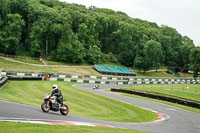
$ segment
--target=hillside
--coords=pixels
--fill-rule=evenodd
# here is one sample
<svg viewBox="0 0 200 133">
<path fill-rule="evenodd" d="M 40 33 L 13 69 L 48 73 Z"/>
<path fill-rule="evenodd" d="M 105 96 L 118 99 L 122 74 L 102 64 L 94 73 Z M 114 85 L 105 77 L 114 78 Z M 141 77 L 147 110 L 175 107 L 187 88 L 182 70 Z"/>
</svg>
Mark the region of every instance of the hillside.
<svg viewBox="0 0 200 133">
<path fill-rule="evenodd" d="M 60 62 L 45 61 L 50 65 L 45 65 L 43 64 L 38 60 L 25 59 L 15 58 L 1 57 L 0 55 L 0 68 L 4 70 L 2 71 L 9 71 L 28 72 L 36 72 L 57 73 L 69 74 L 76 75 L 88 74 L 89 75 L 101 75 L 101 74 L 94 70 L 92 65 L 82 66 L 86 64 L 68 64 Z M 167 69 L 161 69 L 156 72 L 155 70 L 151 70 L 144 73 L 134 69 L 130 69 L 135 72 L 136 72 L 137 77 L 192 77 L 192 75 L 191 74 L 187 74 L 181 73 L 178 75 L 173 75 L 166 73 Z M 118 66 L 117 64 L 116 64 L 107 64 L 105 65 Z M 120 65 L 120 67 L 124 67 L 126 66 Z M 107 76 L 109 75 L 105 75 L 103 76 Z"/>
<path fill-rule="evenodd" d="M 130 67 L 134 67 L 146 71 L 152 67 L 159 68 L 160 65 L 172 66 L 188 68 L 189 64 L 189 57 L 191 50 L 195 47 L 191 39 L 178 33 L 174 28 L 163 25 L 159 26 L 155 23 L 142 20 L 130 17 L 124 13 L 119 11 L 116 12 L 112 10 L 93 7 L 86 8 L 85 6 L 81 5 L 65 3 L 57 0 L 2 0 L 0 8 L 1 15 L 0 22 L 0 53 L 16 55 L 26 55 L 34 57 L 42 57 L 49 60 L 66 62 L 69 63 L 87 63 L 92 64 L 110 62 L 124 65 Z"/>
</svg>

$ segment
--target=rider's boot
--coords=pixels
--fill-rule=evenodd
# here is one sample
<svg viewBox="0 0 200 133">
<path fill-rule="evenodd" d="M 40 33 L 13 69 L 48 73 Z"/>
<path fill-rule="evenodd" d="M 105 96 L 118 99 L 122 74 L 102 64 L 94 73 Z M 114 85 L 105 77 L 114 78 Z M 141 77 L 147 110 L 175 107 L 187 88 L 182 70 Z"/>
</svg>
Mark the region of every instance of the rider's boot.
<svg viewBox="0 0 200 133">
<path fill-rule="evenodd" d="M 61 109 L 66 109 L 66 108 L 62 102 L 61 105 Z"/>
</svg>

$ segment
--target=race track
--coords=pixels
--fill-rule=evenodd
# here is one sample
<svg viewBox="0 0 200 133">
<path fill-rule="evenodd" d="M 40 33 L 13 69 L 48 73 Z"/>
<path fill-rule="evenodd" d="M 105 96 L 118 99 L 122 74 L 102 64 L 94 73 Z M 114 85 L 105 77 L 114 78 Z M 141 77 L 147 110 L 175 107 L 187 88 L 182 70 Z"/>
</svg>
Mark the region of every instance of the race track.
<svg viewBox="0 0 200 133">
<path fill-rule="evenodd" d="M 93 90 L 94 85 L 75 85 L 73 86 L 87 91 L 88 91 L 113 99 L 130 104 L 157 111 L 168 116 L 169 117 L 165 120 L 156 122 L 148 123 L 127 123 L 111 122 L 99 120 L 92 119 L 73 115 L 71 115 L 69 111 L 69 115 L 65 116 L 60 115 L 60 113 L 51 112 L 47 113 L 43 113 L 41 109 L 40 108 L 26 105 L 4 101 L 0 101 L 0 120 L 17 119 L 42 120 L 47 121 L 63 121 L 84 122 L 93 123 L 112 126 L 117 127 L 132 129 L 147 131 L 151 131 L 161 133 L 200 133 L 200 115 L 187 111 L 170 106 L 158 103 L 151 101 L 129 97 L 117 94 L 104 91 L 100 89 L 105 89 L 117 87 L 119 86 L 114 85 L 100 85 L 99 89 Z"/>
</svg>

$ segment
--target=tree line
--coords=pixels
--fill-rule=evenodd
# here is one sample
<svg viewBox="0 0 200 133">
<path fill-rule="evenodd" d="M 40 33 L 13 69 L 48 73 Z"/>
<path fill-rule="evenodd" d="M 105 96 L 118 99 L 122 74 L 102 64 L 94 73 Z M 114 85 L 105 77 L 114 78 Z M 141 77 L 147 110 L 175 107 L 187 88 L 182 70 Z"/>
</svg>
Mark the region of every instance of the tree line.
<svg viewBox="0 0 200 133">
<path fill-rule="evenodd" d="M 57 0 L 1 0 L 0 9 L 0 53 L 19 55 L 26 55 L 36 57 L 43 57 L 49 60 L 77 63 L 82 63 L 84 62 L 92 64 L 106 62 L 119 63 L 129 67 L 134 67 L 145 71 L 151 68 L 158 68 L 162 65 L 188 68 L 191 66 L 190 62 L 195 50 L 198 51 L 193 42 L 189 37 L 183 36 L 173 28 L 165 25 L 159 26 L 155 23 L 131 17 L 124 13 L 119 11 L 114 11 L 109 9 L 99 8 L 92 6 L 88 8 L 82 5 L 65 3 Z"/>
</svg>

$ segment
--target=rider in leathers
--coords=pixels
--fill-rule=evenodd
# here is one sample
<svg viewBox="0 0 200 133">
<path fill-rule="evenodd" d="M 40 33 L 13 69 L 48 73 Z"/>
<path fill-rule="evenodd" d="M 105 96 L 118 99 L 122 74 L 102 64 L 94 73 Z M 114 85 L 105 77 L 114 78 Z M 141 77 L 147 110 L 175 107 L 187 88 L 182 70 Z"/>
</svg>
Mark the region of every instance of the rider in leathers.
<svg viewBox="0 0 200 133">
<path fill-rule="evenodd" d="M 51 96 L 56 96 L 58 103 L 60 103 L 62 108 L 63 106 L 63 97 L 61 91 L 59 90 L 57 85 L 56 84 L 52 86 L 53 91 L 52 92 Z"/>
</svg>

